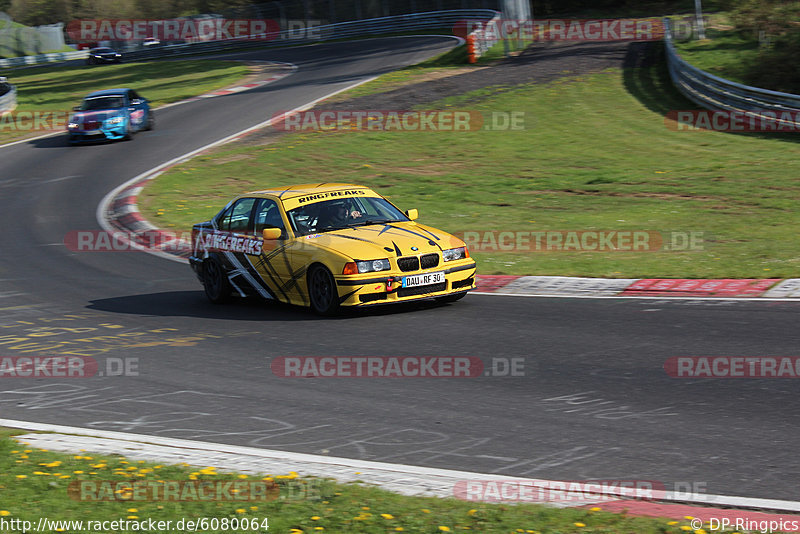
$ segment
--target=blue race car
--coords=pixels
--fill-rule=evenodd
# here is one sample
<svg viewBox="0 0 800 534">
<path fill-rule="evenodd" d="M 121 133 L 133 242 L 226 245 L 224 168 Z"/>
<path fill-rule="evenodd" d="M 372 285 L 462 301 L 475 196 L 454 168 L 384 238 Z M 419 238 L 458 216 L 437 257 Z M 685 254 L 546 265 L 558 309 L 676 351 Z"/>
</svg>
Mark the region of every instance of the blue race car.
<svg viewBox="0 0 800 534">
<path fill-rule="evenodd" d="M 85 97 L 80 105 L 74 108 L 75 112 L 69 121 L 67 129 L 70 143 L 77 143 L 85 141 L 129 139 L 134 132 L 153 129 L 155 123 L 153 113 L 147 100 L 139 95 L 132 89 L 112 89 L 94 92 Z"/>
</svg>

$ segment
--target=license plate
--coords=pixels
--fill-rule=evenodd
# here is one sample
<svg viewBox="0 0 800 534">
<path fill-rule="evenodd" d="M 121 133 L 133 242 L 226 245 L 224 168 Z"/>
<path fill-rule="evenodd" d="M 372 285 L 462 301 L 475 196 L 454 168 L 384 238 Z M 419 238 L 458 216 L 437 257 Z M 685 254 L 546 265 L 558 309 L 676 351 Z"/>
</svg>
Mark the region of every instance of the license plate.
<svg viewBox="0 0 800 534">
<path fill-rule="evenodd" d="M 430 273 L 416 275 L 406 276 L 402 278 L 402 287 L 406 288 L 409 287 L 413 287 L 436 284 L 445 282 L 445 277 L 444 272 L 434 272 Z"/>
</svg>

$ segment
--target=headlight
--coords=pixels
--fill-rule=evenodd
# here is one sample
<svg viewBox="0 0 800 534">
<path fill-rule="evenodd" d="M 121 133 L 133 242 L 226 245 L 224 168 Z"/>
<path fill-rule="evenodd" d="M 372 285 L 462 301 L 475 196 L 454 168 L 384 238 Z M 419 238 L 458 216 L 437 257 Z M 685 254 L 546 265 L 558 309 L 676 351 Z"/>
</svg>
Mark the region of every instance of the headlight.
<svg viewBox="0 0 800 534">
<path fill-rule="evenodd" d="M 116 117 L 109 119 L 106 121 L 108 125 L 116 125 L 120 124 L 124 122 L 124 117 Z"/>
<path fill-rule="evenodd" d="M 357 267 L 359 274 L 363 273 L 381 271 L 390 269 L 389 259 L 378 259 L 380 260 L 360 261 L 356 262 Z"/>
<path fill-rule="evenodd" d="M 447 262 L 450 261 L 462 259 L 469 257 L 466 247 L 460 247 L 458 248 L 448 249 L 442 251 L 443 261 Z"/>
<path fill-rule="evenodd" d="M 75 122 L 69 122 L 68 125 L 68 129 L 77 129 L 79 125 Z"/>
</svg>

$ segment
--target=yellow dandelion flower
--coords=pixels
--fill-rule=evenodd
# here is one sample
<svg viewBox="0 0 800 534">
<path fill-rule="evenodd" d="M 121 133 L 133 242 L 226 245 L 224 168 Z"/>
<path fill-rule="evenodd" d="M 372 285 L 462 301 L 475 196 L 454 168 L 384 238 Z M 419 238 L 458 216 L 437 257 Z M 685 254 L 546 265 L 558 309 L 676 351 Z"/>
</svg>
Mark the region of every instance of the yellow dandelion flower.
<svg viewBox="0 0 800 534">
<path fill-rule="evenodd" d="M 249 475 L 241 474 L 237 476 L 239 477 L 237 478 L 242 479 L 247 479 Z"/>
<path fill-rule="evenodd" d="M 381 513 L 383 514 L 380 514 L 382 518 L 387 519 L 394 519 L 394 516 L 390 514 L 386 513 Z"/>
<path fill-rule="evenodd" d="M 27 475 L 16 475 L 16 478 L 19 479 L 23 479 L 27 478 Z"/>
<path fill-rule="evenodd" d="M 451 530 L 449 527 L 445 526 L 440 526 L 437 528 L 441 531 L 448 532 Z"/>
<path fill-rule="evenodd" d="M 0 510 L 0 516 L 7 516 L 11 514 L 9 511 L 5 510 Z"/>
<path fill-rule="evenodd" d="M 311 518 L 309 519 L 316 521 L 320 519 L 320 516 L 311 516 Z"/>
<path fill-rule="evenodd" d="M 246 513 L 246 510 L 242 508 L 240 508 L 235 510 L 237 514 L 242 514 Z"/>
<path fill-rule="evenodd" d="M 467 512 L 470 516 L 475 515 L 477 513 L 477 509 L 472 509 Z"/>
<path fill-rule="evenodd" d="M 584 523 L 580 522 L 576 522 L 573 524 L 577 527 L 582 528 L 586 526 Z"/>
</svg>

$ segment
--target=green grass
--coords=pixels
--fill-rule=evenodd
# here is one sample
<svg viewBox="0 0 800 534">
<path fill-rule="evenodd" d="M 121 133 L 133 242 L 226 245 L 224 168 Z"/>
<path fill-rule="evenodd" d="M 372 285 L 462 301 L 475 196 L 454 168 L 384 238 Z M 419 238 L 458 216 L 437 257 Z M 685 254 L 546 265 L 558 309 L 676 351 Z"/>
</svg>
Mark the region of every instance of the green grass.
<svg viewBox="0 0 800 534">
<path fill-rule="evenodd" d="M 170 465 L 128 460 L 121 456 L 102 456 L 84 452 L 64 454 L 33 448 L 8 437 L 11 431 L 0 429 L 0 521 L 23 520 L 36 524 L 42 516 L 52 521 L 106 521 L 118 519 L 169 521 L 174 525 L 181 519 L 215 518 L 268 519 L 269 529 L 248 530 L 252 532 L 344 532 L 381 533 L 401 531 L 419 533 L 475 531 L 482 532 L 594 533 L 679 533 L 687 521 L 667 523 L 664 519 L 636 518 L 594 510 L 549 508 L 530 504 L 518 505 L 486 504 L 439 498 L 407 497 L 380 490 L 366 484 L 337 484 L 332 481 L 298 477 L 294 474 L 239 475 L 210 470 L 205 466 Z M 193 477 L 199 480 L 261 481 L 268 477 L 277 487 L 277 500 L 255 502 L 229 501 L 154 501 L 134 500 L 119 493 L 121 501 L 81 501 L 77 492 L 69 493 L 69 487 L 83 481 L 190 481 Z M 232 532 L 236 530 L 203 528 L 203 532 Z M 117 529 L 120 533 L 136 531 Z"/>
<path fill-rule="evenodd" d="M 723 78 L 740 83 L 747 83 L 747 65 L 756 60 L 759 53 L 759 44 L 757 40 L 744 38 L 740 33 L 733 30 L 722 30 L 710 28 L 706 31 L 707 40 L 676 41 L 676 49 L 682 58 L 693 66 Z"/>
<path fill-rule="evenodd" d="M 85 95 L 93 91 L 112 88 L 131 87 L 150 100 L 153 107 L 177 101 L 233 84 L 244 77 L 250 72 L 248 67 L 239 62 L 212 60 L 185 60 L 141 63 L 127 63 L 101 66 L 47 67 L 19 70 L 10 69 L 0 70 L 0 76 L 6 76 L 17 88 L 18 111 L 67 111 L 78 104 Z M 41 132 L 20 131 L 5 127 L 0 130 L 0 143 Z"/>
<path fill-rule="evenodd" d="M 422 106 L 426 109 L 459 109 L 525 112 L 525 129 L 516 131 L 426 132 L 322 132 L 289 134 L 273 144 L 258 146 L 227 146 L 174 168 L 147 187 L 139 201 L 146 217 L 157 225 L 180 231 L 208 218 L 239 192 L 306 182 L 340 181 L 368 185 L 390 198 L 403 209 L 419 208 L 421 222 L 449 231 L 642 230 L 661 232 L 703 232 L 703 250 L 687 252 L 475 252 L 481 274 L 558 275 L 603 277 L 776 278 L 800 276 L 800 242 L 796 230 L 800 221 L 795 201 L 800 195 L 800 156 L 795 136 L 673 131 L 664 125 L 667 111 L 695 108 L 673 89 L 659 52 L 652 67 L 604 72 L 537 86 L 493 87 Z"/>
</svg>

